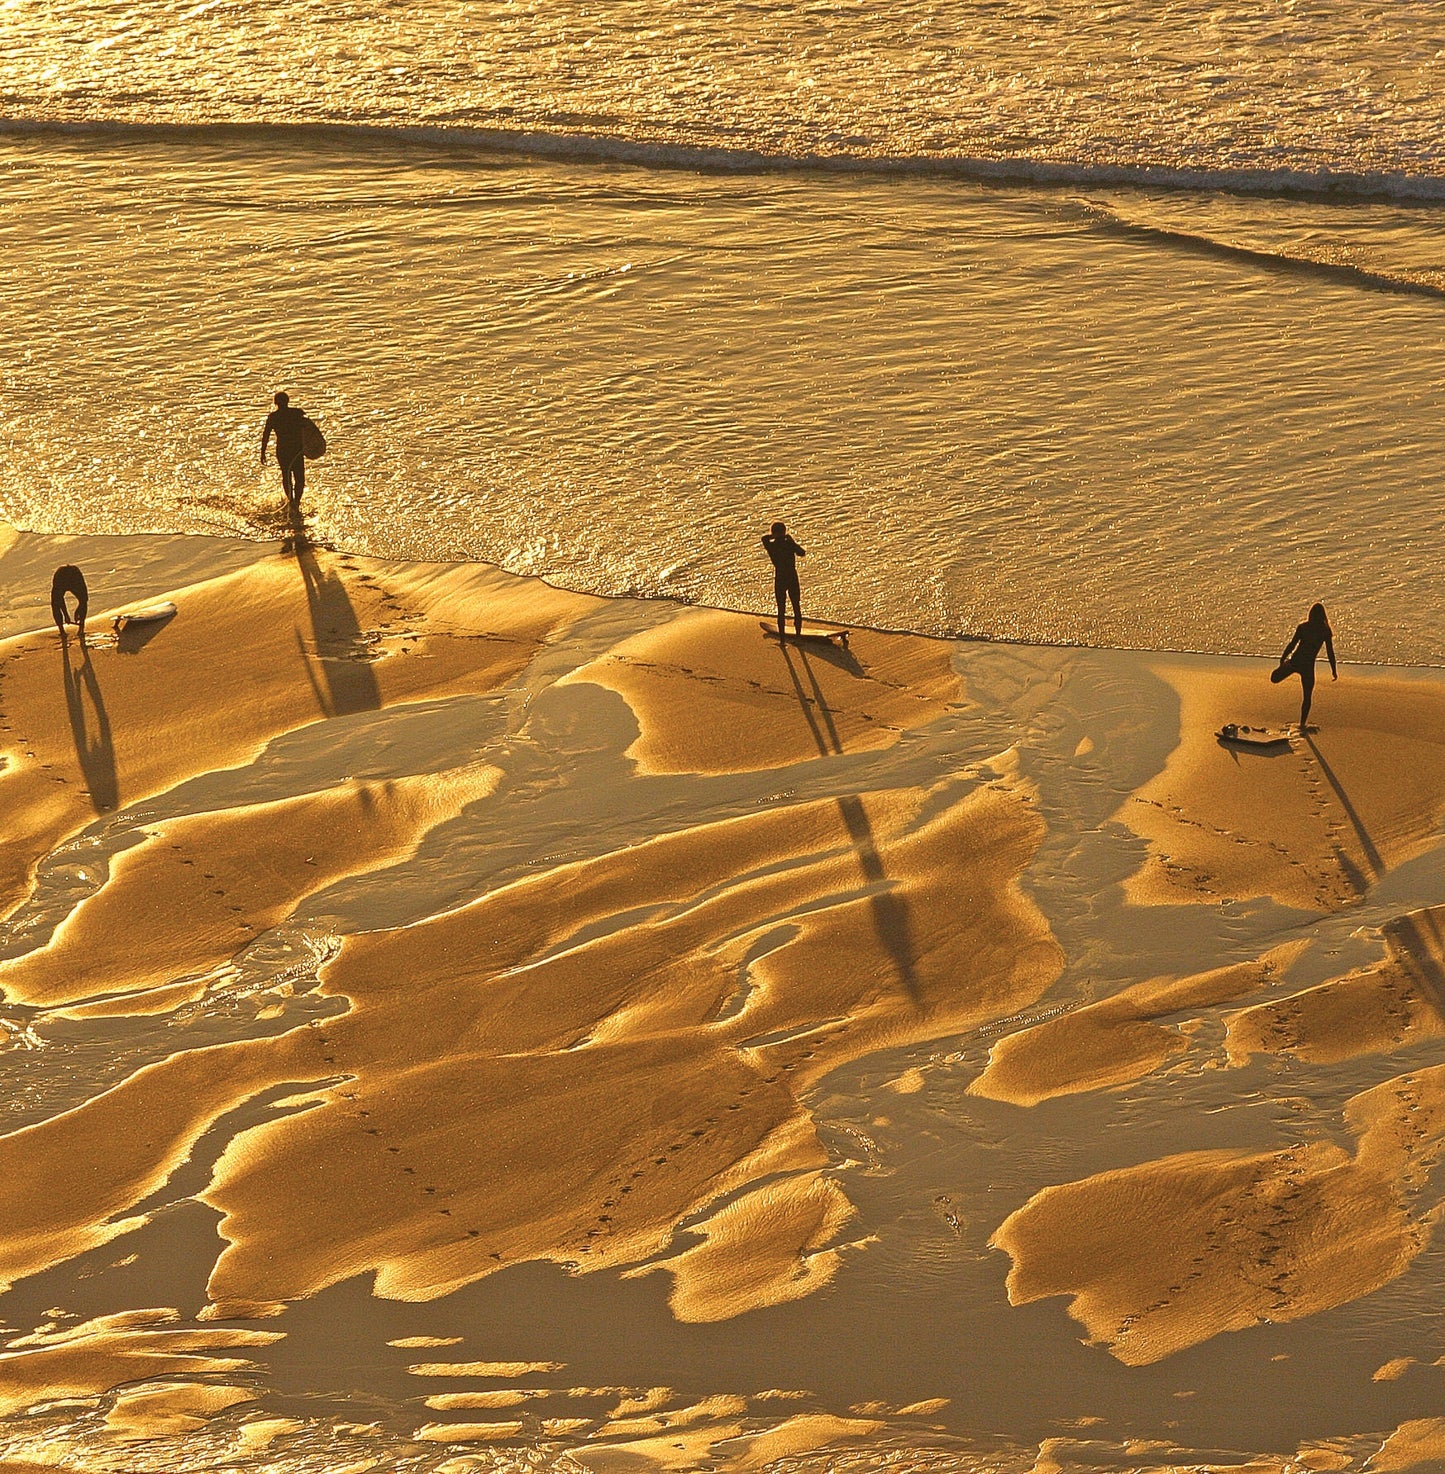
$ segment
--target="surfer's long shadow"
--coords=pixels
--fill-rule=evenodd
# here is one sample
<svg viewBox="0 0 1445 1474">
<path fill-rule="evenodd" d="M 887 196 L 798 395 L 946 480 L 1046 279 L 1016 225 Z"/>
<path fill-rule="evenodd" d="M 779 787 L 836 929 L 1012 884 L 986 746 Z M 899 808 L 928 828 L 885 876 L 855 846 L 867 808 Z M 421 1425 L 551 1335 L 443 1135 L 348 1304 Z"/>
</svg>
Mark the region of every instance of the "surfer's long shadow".
<svg viewBox="0 0 1445 1474">
<path fill-rule="evenodd" d="M 322 681 L 311 680 L 323 713 L 330 718 L 380 708 L 380 691 L 363 645 L 361 627 L 341 579 L 320 565 L 306 536 L 298 511 L 292 513 L 290 540 L 306 592 L 316 664 L 320 669 Z"/>
<path fill-rule="evenodd" d="M 864 668 L 849 648 L 831 641 L 815 641 L 812 650 L 807 650 L 800 642 L 796 647 L 801 660 L 810 677 L 812 676 L 810 659 L 820 660 L 827 664 L 846 671 L 850 674 L 859 677 L 864 676 Z M 786 653 L 788 647 L 784 641 L 780 646 Z"/>
<path fill-rule="evenodd" d="M 62 640 L 61 647 L 64 693 L 77 759 L 86 783 L 93 809 L 98 815 L 115 810 L 118 800 L 118 782 L 110 724 L 99 685 L 86 647 L 81 642 L 81 664 L 78 671 L 73 667 L 68 643 Z M 87 714 L 87 699 L 93 716 L 93 725 Z"/>
<path fill-rule="evenodd" d="M 835 799 L 867 883 L 875 889 L 869 900 L 875 934 L 898 975 L 899 981 L 912 1003 L 918 1004 L 920 993 L 914 958 L 912 930 L 906 903 L 893 892 L 881 888 L 888 880 L 865 808 L 857 795 L 844 795 Z M 805 690 L 786 643 L 779 645 L 802 712 L 821 756 L 842 755 L 843 747 L 823 692 L 810 665 L 807 652 L 798 647 L 798 657 L 811 689 L 811 697 Z M 845 653 L 849 668 L 861 674 L 862 668 L 851 654 Z"/>
<path fill-rule="evenodd" d="M 1445 937 L 1435 916 L 1429 909 L 1396 918 L 1383 928 L 1401 962 L 1438 1013 L 1445 1018 Z"/>
<path fill-rule="evenodd" d="M 1369 876 L 1365 877 L 1341 855 L 1340 859 L 1360 895 L 1364 895 L 1370 883 L 1379 881 L 1384 875 L 1386 867 L 1362 820 L 1341 783 L 1311 735 L 1305 732 L 1304 740 L 1313 755 L 1322 773 L 1353 827 L 1364 858 L 1370 870 Z"/>
</svg>

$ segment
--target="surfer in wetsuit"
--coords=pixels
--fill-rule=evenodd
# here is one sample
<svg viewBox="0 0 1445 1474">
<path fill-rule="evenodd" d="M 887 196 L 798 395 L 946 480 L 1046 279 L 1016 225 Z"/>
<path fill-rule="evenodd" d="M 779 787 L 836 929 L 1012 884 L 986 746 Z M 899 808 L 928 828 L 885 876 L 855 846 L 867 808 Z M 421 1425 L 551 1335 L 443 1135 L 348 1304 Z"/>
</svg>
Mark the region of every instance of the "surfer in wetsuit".
<svg viewBox="0 0 1445 1474">
<path fill-rule="evenodd" d="M 1322 646 L 1327 653 L 1333 679 L 1338 679 L 1336 659 L 1332 641 L 1332 631 L 1322 604 L 1316 603 L 1311 606 L 1306 622 L 1299 625 L 1282 654 L 1279 666 L 1271 674 L 1271 681 L 1277 684 L 1297 673 L 1302 680 L 1302 701 L 1299 724 L 1301 733 L 1305 733 L 1307 719 L 1310 711 L 1315 680 L 1315 662 Z"/>
<path fill-rule="evenodd" d="M 775 522 L 761 541 L 774 568 L 774 583 L 779 638 L 783 638 L 787 600 L 791 600 L 796 635 L 801 635 L 800 583 L 796 565 L 797 556 L 806 556 L 805 550 L 787 532 L 784 522 Z"/>
<path fill-rule="evenodd" d="M 261 464 L 265 466 L 267 446 L 274 432 L 276 440 L 276 456 L 287 501 L 292 508 L 298 508 L 304 491 L 305 475 L 305 459 L 303 451 L 303 424 L 305 417 L 301 410 L 290 407 L 288 394 L 279 391 L 274 397 L 275 409 L 266 419 L 261 444 Z"/>
<path fill-rule="evenodd" d="M 66 638 L 66 623 L 75 623 L 83 647 L 85 635 L 85 623 L 88 607 L 88 590 L 82 571 L 75 565 L 64 565 L 56 569 L 53 576 L 51 594 L 51 608 L 53 617 L 62 640 Z M 65 601 L 68 594 L 76 599 L 76 611 L 72 621 Z"/>
</svg>

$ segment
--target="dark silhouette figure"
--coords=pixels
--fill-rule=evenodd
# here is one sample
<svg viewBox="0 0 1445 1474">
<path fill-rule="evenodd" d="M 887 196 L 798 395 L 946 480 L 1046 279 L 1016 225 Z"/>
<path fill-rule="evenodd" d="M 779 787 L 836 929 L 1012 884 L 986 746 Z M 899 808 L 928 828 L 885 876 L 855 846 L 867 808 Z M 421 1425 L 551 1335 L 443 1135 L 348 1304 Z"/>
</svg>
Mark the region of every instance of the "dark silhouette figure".
<svg viewBox="0 0 1445 1474">
<path fill-rule="evenodd" d="M 796 562 L 798 556 L 806 556 L 805 550 L 787 532 L 784 522 L 775 522 L 761 541 L 774 568 L 774 588 L 777 610 L 778 635 L 784 637 L 786 605 L 790 599 L 793 611 L 795 634 L 801 635 L 800 585 Z"/>
<path fill-rule="evenodd" d="M 1305 732 L 1315 684 L 1315 662 L 1322 646 L 1327 653 L 1333 679 L 1338 679 L 1336 659 L 1332 641 L 1332 633 L 1323 604 L 1316 603 L 1311 606 L 1306 622 L 1299 625 L 1282 654 L 1279 666 L 1271 673 L 1270 680 L 1277 684 L 1298 673 L 1302 683 L 1302 700 L 1299 723 L 1301 733 Z"/>
<path fill-rule="evenodd" d="M 88 605 L 88 590 L 82 571 L 74 565 L 64 565 L 56 569 L 52 580 L 51 599 L 51 611 L 62 640 L 66 638 L 65 627 L 69 622 L 77 626 L 79 637 L 83 646 Z M 66 608 L 66 595 L 73 596 L 77 602 L 73 620 Z"/>
<path fill-rule="evenodd" d="M 263 431 L 260 454 L 261 464 L 265 466 L 267 446 L 272 435 L 276 437 L 276 458 L 280 469 L 283 489 L 288 502 L 292 507 L 299 507 L 305 484 L 305 461 L 303 441 L 304 412 L 290 406 L 289 397 L 285 392 L 278 392 L 274 397 L 275 408 L 267 417 Z"/>
</svg>

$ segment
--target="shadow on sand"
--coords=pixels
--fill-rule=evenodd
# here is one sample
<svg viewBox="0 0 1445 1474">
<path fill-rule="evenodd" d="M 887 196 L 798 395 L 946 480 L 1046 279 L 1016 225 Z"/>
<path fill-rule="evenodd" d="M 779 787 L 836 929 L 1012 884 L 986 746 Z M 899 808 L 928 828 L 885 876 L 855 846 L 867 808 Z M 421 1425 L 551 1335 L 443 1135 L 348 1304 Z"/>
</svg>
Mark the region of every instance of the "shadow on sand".
<svg viewBox="0 0 1445 1474">
<path fill-rule="evenodd" d="M 1381 929 L 1395 949 L 1397 956 L 1439 1014 L 1445 1019 L 1445 936 L 1432 909 L 1424 909 L 1397 917 Z"/>
<path fill-rule="evenodd" d="M 137 654 L 170 624 L 175 615 L 173 613 L 162 619 L 152 619 L 139 622 L 127 622 L 121 625 L 116 638 L 116 650 L 122 654 Z"/>
<path fill-rule="evenodd" d="M 110 725 L 99 684 L 88 651 L 83 642 L 79 642 L 80 660 L 78 669 L 73 662 L 69 640 L 60 641 L 64 692 L 76 755 L 95 813 L 101 814 L 113 811 L 118 804 L 118 781 Z"/>
<path fill-rule="evenodd" d="M 322 567 L 308 538 L 298 509 L 293 507 L 283 551 L 293 551 L 303 581 L 310 619 L 313 653 L 307 651 L 299 631 L 296 638 L 310 675 L 313 666 L 319 668 L 320 681 L 311 673 L 311 683 L 321 709 L 330 718 L 379 708 L 381 704 L 379 689 L 357 616 L 341 579 L 333 570 Z"/>
<path fill-rule="evenodd" d="M 1353 828 L 1369 873 L 1365 876 L 1342 852 L 1337 855 L 1341 865 L 1359 895 L 1365 895 L 1370 885 L 1383 878 L 1386 867 L 1359 814 L 1338 778 L 1310 733 L 1305 732 L 1304 741 Z"/>
<path fill-rule="evenodd" d="M 914 958 L 914 944 L 907 904 L 891 890 L 865 807 L 858 795 L 844 795 L 835 799 L 867 884 L 872 890 L 869 901 L 874 930 L 897 975 L 902 989 L 916 1006 L 920 993 Z M 805 649 L 782 642 L 780 648 L 800 707 L 820 756 L 842 755 L 843 749 L 832 715 Z M 827 662 L 861 676 L 862 668 L 854 656 L 846 650 L 834 649 L 818 653 Z"/>
</svg>

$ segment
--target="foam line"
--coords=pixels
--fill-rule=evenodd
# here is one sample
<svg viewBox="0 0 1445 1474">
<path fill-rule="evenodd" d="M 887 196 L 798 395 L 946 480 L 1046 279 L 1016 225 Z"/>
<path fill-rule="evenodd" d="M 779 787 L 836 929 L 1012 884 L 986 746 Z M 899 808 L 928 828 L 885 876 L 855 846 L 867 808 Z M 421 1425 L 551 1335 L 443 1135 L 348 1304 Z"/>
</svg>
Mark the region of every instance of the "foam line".
<svg viewBox="0 0 1445 1474">
<path fill-rule="evenodd" d="M 1215 257 L 1246 264 L 1256 264 L 1271 270 L 1311 275 L 1370 290 L 1441 298 L 1445 296 L 1445 287 L 1410 276 L 1370 269 L 1346 262 L 1332 262 L 1286 251 L 1275 251 L 1226 241 L 1203 233 L 1124 220 L 1106 208 L 1093 204 L 1084 207 L 1086 215 L 1101 228 L 1118 236 L 1149 241 L 1190 253 Z"/>
<path fill-rule="evenodd" d="M 132 142 L 241 142 L 290 148 L 305 140 L 344 146 L 422 145 L 433 148 L 515 155 L 565 162 L 631 164 L 650 168 L 744 173 L 813 172 L 970 179 L 985 182 L 1063 186 L 1136 186 L 1237 194 L 1428 202 L 1445 201 L 1445 175 L 1400 172 L 1289 168 L 1215 168 L 1148 163 L 1100 162 L 935 154 L 794 153 L 657 142 L 579 133 L 418 125 L 361 124 L 348 122 L 270 123 L 231 120 L 208 123 L 137 122 L 120 119 L 85 120 L 0 118 L 0 136 L 58 135 Z"/>
</svg>

